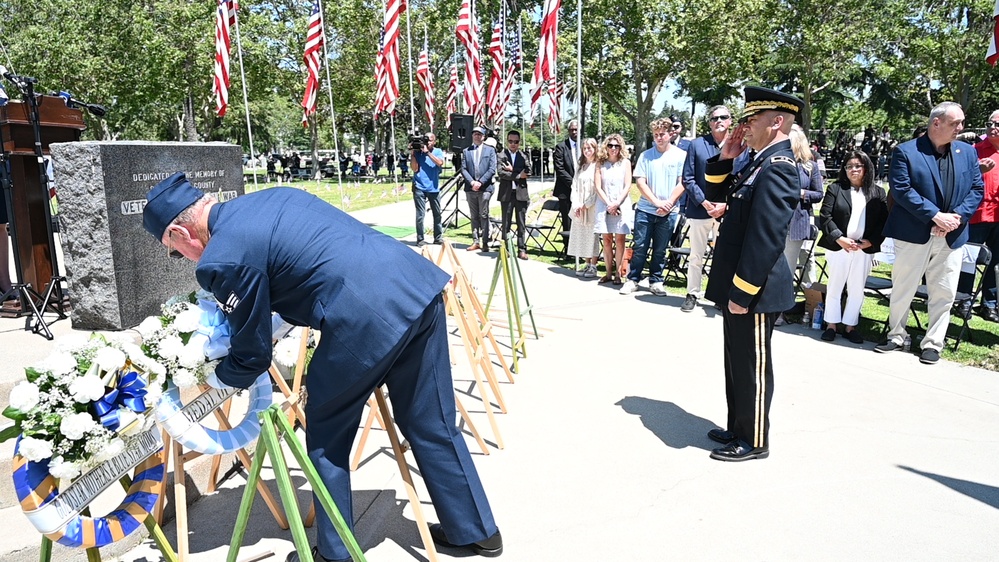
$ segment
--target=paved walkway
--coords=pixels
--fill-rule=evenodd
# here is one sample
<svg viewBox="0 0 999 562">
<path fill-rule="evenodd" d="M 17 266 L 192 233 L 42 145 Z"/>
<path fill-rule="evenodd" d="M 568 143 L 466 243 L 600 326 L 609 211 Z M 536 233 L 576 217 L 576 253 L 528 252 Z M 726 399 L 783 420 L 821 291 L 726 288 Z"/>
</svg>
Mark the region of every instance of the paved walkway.
<svg viewBox="0 0 999 562">
<path fill-rule="evenodd" d="M 824 343 L 813 331 L 794 326 L 780 328 L 773 341 L 776 372 L 770 459 L 733 464 L 710 461 L 706 431 L 725 420 L 720 317 L 709 305 L 682 314 L 679 296 L 656 297 L 642 290 L 628 297 L 555 266 L 531 261 L 520 263 L 542 337 L 528 342 L 516 384 L 502 384 L 510 412 L 498 418 L 506 448 L 475 457 L 505 541 L 504 560 L 523 561 L 793 560 L 995 560 L 999 529 L 999 477 L 996 449 L 999 444 L 999 379 L 995 373 L 946 362 L 925 367 L 911 354 L 876 355 L 872 344 Z M 385 437 L 380 431 L 372 436 L 354 481 L 358 539 L 370 561 L 427 560 Z M 194 503 L 190 514 L 193 561 L 223 560 L 244 480 L 238 474 L 218 493 Z M 288 532 L 277 529 L 259 500 L 240 558 L 271 550 L 279 561 L 293 548 Z M 408 202 L 355 213 L 361 221 L 388 226 L 410 225 L 413 206 Z M 458 253 L 481 293 L 488 289 L 496 254 Z M 464 392 L 472 385 L 462 350 L 456 348 L 455 386 Z M 488 440 L 492 434 L 474 394 L 462 398 Z M 146 543 L 120 558 L 132 562 L 160 560 Z M 19 514 L 0 514 L 0 521 L 24 529 Z M 442 551 L 442 560 L 462 558 L 463 552 Z M 13 334 L 0 325 L 4 350 Z"/>
</svg>

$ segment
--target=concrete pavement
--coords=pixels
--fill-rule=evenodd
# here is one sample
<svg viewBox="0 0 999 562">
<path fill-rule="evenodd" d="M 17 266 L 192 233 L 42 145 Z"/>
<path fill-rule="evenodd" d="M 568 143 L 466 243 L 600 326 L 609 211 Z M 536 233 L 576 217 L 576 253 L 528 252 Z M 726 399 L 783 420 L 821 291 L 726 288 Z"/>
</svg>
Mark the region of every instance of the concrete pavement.
<svg viewBox="0 0 999 562">
<path fill-rule="evenodd" d="M 942 361 L 934 366 L 920 365 L 915 354 L 873 354 L 873 344 L 825 343 L 813 331 L 794 326 L 779 328 L 772 341 L 776 372 L 770 459 L 730 464 L 709 460 L 707 430 L 725 421 L 720 316 L 708 304 L 682 314 L 679 296 L 656 297 L 645 291 L 622 297 L 615 288 L 575 277 L 569 270 L 529 260 L 520 264 L 542 338 L 529 341 L 516 384 L 500 383 L 510 411 L 498 419 L 506 448 L 483 456 L 468 439 L 505 540 L 504 561 L 596 560 L 633 561 L 742 559 L 755 560 L 997 560 L 994 544 L 999 537 L 999 475 L 996 450 L 999 445 L 999 381 L 996 373 Z M 357 536 L 369 561 L 427 560 L 384 432 L 374 432 L 366 448 L 364 461 L 353 477 Z M 242 490 L 243 475 L 236 475 L 218 492 L 190 506 L 192 561 L 223 560 Z M 258 498 L 240 559 L 271 550 L 279 561 L 293 548 L 289 532 L 278 529 Z M 477 393 L 463 394 L 473 385 L 462 349 L 454 348 L 456 388 L 485 438 L 494 442 Z M 388 227 L 412 224 L 411 202 L 353 213 L 364 222 Z M 9 341 L 19 354 L 46 345 L 40 336 L 22 336 L 0 323 L 4 373 L 25 357 L 8 355 Z M 481 296 L 488 288 L 497 255 L 458 251 Z M 0 511 L 2 524 L 37 543 L 37 537 L 15 508 Z M 132 562 L 160 560 L 148 541 L 116 559 Z M 463 558 L 465 553 L 441 549 L 441 559 Z M 60 560 L 83 560 L 82 553 L 61 552 Z M 418 481 L 425 510 L 434 519 L 428 497 Z M 502 342 L 510 342 L 505 329 L 495 328 Z"/>
</svg>

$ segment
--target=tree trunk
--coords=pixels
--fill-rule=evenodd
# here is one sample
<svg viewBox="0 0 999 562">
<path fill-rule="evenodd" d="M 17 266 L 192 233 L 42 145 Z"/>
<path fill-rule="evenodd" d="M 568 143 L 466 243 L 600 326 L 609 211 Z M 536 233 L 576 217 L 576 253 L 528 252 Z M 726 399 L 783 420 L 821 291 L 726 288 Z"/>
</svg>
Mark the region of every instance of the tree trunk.
<svg viewBox="0 0 999 562">
<path fill-rule="evenodd" d="M 314 114 L 308 118 L 308 123 L 310 131 L 311 147 L 312 177 L 318 181 L 321 177 L 321 172 L 318 151 L 318 130 L 317 115 Z"/>
<path fill-rule="evenodd" d="M 200 140 L 196 127 L 195 117 L 194 102 L 193 96 L 189 94 L 184 101 L 184 113 L 183 117 L 184 121 L 184 138 L 190 142 L 196 142 Z"/>
</svg>

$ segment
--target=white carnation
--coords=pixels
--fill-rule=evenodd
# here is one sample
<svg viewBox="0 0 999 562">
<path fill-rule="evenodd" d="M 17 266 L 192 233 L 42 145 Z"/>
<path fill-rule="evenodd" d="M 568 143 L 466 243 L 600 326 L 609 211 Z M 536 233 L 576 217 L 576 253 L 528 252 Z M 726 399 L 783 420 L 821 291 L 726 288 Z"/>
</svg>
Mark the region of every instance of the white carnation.
<svg viewBox="0 0 999 562">
<path fill-rule="evenodd" d="M 80 469 L 75 462 L 65 461 L 62 456 L 56 456 L 50 461 L 49 468 L 49 474 L 58 479 L 70 479 L 74 478 L 80 474 Z"/>
<path fill-rule="evenodd" d="M 69 352 L 55 352 L 42 361 L 36 368 L 41 371 L 49 371 L 58 376 L 62 376 L 74 372 L 79 367 L 76 360 Z"/>
<path fill-rule="evenodd" d="M 157 381 L 149 383 L 146 389 L 147 391 L 145 401 L 148 407 L 154 408 L 158 405 L 163 393 L 163 388 L 161 383 Z"/>
<path fill-rule="evenodd" d="M 288 337 L 279 340 L 274 349 L 274 360 L 281 365 L 289 368 L 294 366 L 297 360 L 299 350 L 301 343 L 301 339 L 297 337 Z"/>
<path fill-rule="evenodd" d="M 78 332 L 74 332 L 67 335 L 60 336 L 59 341 L 56 346 L 56 350 L 62 352 L 69 353 L 82 350 L 86 348 L 90 345 L 90 335 Z"/>
<path fill-rule="evenodd" d="M 166 369 L 163 364 L 157 361 L 151 359 L 146 363 L 145 367 L 148 371 L 154 375 L 154 378 L 161 377 L 166 374 Z"/>
<path fill-rule="evenodd" d="M 178 331 L 182 333 L 188 333 L 196 331 L 199 327 L 201 323 L 201 318 L 202 314 L 200 309 L 196 307 L 194 308 L 190 308 L 177 315 L 173 322 L 173 327 Z"/>
<path fill-rule="evenodd" d="M 97 425 L 89 413 L 77 413 L 66 416 L 60 421 L 60 432 L 67 438 L 73 440 L 81 439 L 85 434 Z"/>
<path fill-rule="evenodd" d="M 183 341 L 177 335 L 172 335 L 166 337 L 159 342 L 158 349 L 160 356 L 168 360 L 173 360 L 178 358 L 184 347 Z"/>
<path fill-rule="evenodd" d="M 125 353 L 118 349 L 113 347 L 103 347 L 97 353 L 94 359 L 102 372 L 113 372 L 119 370 L 124 366 L 127 359 Z"/>
<path fill-rule="evenodd" d="M 205 362 L 204 348 L 204 340 L 197 338 L 192 338 L 190 342 L 184 347 L 178 357 L 178 361 L 182 367 L 189 369 L 195 369 Z"/>
<path fill-rule="evenodd" d="M 45 440 L 28 437 L 23 437 L 20 442 L 19 447 L 19 453 L 30 461 L 37 462 L 44 460 L 52 456 L 53 452 L 52 443 Z"/>
<path fill-rule="evenodd" d="M 22 381 L 11 390 L 9 398 L 10 406 L 22 412 L 27 412 L 36 406 L 39 401 L 39 388 L 34 384 L 26 381 Z"/>
<path fill-rule="evenodd" d="M 99 463 L 104 462 L 121 454 L 124 450 L 124 443 L 122 439 L 116 437 L 109 440 L 107 445 L 100 450 L 95 456 L 94 460 Z"/>
<path fill-rule="evenodd" d="M 104 396 L 105 390 L 105 386 L 101 379 L 95 375 L 88 374 L 83 376 L 74 378 L 70 383 L 69 390 L 73 396 L 75 401 L 79 403 L 89 403 L 98 400 Z"/>
<path fill-rule="evenodd" d="M 181 388 L 187 388 L 196 385 L 198 382 L 196 375 L 191 371 L 187 369 L 178 369 L 173 375 L 172 379 L 175 385 Z"/>
<path fill-rule="evenodd" d="M 138 325 L 136 329 L 143 339 L 144 342 L 149 339 L 154 335 L 156 331 L 162 328 L 162 323 L 158 317 L 154 316 L 149 316 Z"/>
</svg>

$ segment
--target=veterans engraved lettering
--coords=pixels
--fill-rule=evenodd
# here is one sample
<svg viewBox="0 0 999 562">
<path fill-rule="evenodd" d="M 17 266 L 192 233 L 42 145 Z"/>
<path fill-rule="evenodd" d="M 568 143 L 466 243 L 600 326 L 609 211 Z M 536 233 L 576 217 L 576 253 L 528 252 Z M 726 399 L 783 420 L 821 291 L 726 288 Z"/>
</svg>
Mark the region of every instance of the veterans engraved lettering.
<svg viewBox="0 0 999 562">
<path fill-rule="evenodd" d="M 225 389 L 212 389 L 200 395 L 182 409 L 181 414 L 192 423 L 196 423 L 208 416 L 213 411 L 219 407 L 223 402 L 235 394 L 237 389 L 233 388 Z"/>
</svg>

